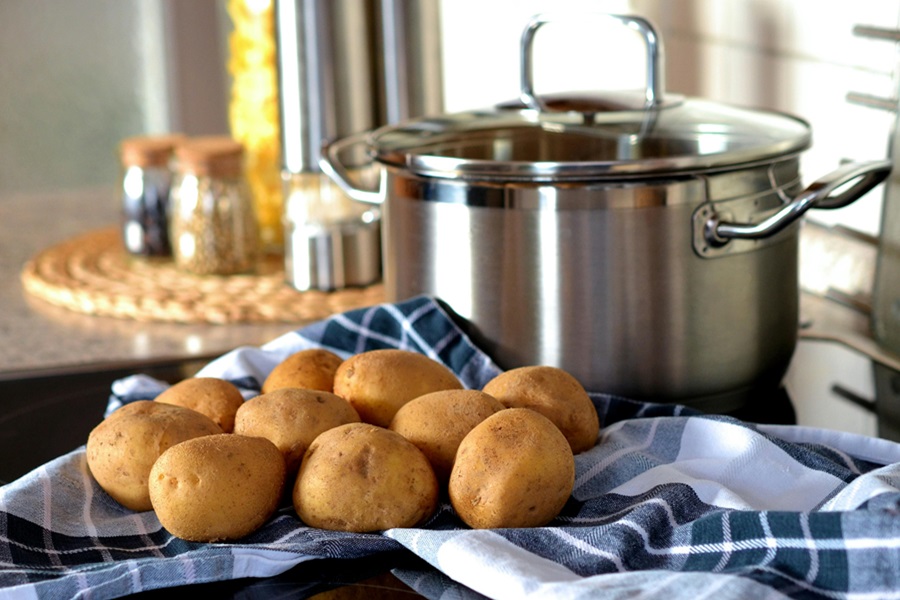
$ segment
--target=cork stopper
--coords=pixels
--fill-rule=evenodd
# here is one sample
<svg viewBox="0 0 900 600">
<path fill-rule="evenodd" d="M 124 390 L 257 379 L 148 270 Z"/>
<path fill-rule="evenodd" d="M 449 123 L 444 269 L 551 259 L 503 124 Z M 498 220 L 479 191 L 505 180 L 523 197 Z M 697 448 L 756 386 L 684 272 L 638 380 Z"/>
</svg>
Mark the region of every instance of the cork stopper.
<svg viewBox="0 0 900 600">
<path fill-rule="evenodd" d="M 129 137 L 124 139 L 120 142 L 120 159 L 123 165 L 127 167 L 135 166 L 143 168 L 150 167 L 166 167 L 177 144 L 184 140 L 185 136 L 178 134 L 166 134 L 162 135 L 146 135 Z"/>
<path fill-rule="evenodd" d="M 200 176 L 229 177 L 242 175 L 244 151 L 243 144 L 228 136 L 207 136 L 188 139 L 177 145 L 175 149 L 179 170 Z"/>
</svg>

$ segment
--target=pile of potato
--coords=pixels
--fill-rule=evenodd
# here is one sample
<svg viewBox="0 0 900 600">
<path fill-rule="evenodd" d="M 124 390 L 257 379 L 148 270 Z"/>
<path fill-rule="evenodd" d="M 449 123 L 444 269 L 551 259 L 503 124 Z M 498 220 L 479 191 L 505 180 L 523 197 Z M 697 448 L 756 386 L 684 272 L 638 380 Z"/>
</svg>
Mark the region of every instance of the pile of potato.
<svg viewBox="0 0 900 600">
<path fill-rule="evenodd" d="M 130 403 L 112 413 L 89 434 L 86 451 L 88 468 L 97 482 L 114 500 L 135 511 L 155 510 L 162 525 L 176 537 L 201 542 L 237 540 L 257 530 L 285 503 L 291 502 L 299 518 L 308 526 L 342 531 L 369 532 L 421 524 L 434 514 L 442 498 L 448 498 L 458 516 L 472 528 L 533 527 L 545 525 L 558 515 L 571 495 L 575 474 L 574 455 L 594 446 L 599 432 L 599 417 L 588 395 L 574 377 L 559 368 L 543 366 L 522 367 L 502 373 L 479 390 L 467 390 L 449 369 L 424 355 L 404 350 L 372 350 L 343 359 L 323 348 L 299 351 L 278 364 L 263 383 L 260 395 L 245 401 L 233 383 L 211 377 L 195 377 L 176 383 L 155 399 Z"/>
</svg>

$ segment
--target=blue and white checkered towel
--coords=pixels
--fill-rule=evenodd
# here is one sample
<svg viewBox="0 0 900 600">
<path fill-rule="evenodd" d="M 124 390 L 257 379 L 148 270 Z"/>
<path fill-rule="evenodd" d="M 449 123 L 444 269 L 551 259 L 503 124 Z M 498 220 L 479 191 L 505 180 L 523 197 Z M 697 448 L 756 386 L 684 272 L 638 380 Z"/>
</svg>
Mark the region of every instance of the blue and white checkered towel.
<svg viewBox="0 0 900 600">
<path fill-rule="evenodd" d="M 354 534 L 306 528 L 289 506 L 282 509 L 265 527 L 237 544 L 196 544 L 171 537 L 151 512 L 136 513 L 122 508 L 97 487 L 86 470 L 83 448 L 76 449 L 0 489 L 0 598 L 113 598 L 140 591 L 194 583 L 276 575 L 310 559 L 415 554 L 434 567 L 427 571 L 396 571 L 397 575 L 423 596 L 466 598 L 687 598 L 900 598 L 900 445 L 883 440 L 804 427 L 751 425 L 728 417 L 702 415 L 676 405 L 637 403 L 609 396 L 593 395 L 603 426 L 597 447 L 578 456 L 574 496 L 554 522 L 539 529 L 469 530 L 446 504 L 422 528 L 389 530 L 378 534 Z M 277 339 L 260 348 L 241 347 L 208 364 L 199 375 L 223 377 L 239 385 L 248 398 L 257 393 L 264 376 L 282 359 L 301 348 L 321 346 L 346 356 L 369 349 L 395 347 L 420 351 L 450 366 L 469 388 L 479 388 L 500 370 L 468 340 L 434 299 L 419 298 L 396 305 L 381 305 L 338 315 Z M 137 374 L 115 383 L 108 410 L 134 399 L 152 397 L 166 384 Z"/>
</svg>

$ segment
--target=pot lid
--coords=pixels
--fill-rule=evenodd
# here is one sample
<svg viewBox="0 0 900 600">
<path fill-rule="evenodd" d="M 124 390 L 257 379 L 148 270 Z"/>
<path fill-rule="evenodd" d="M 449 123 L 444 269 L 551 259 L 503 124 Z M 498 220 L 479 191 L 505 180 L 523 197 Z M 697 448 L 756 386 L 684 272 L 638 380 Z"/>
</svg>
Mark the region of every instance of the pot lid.
<svg viewBox="0 0 900 600">
<path fill-rule="evenodd" d="M 666 103 L 646 109 L 623 109 L 619 101 L 570 97 L 543 99 L 547 110 L 538 110 L 512 104 L 485 111 L 473 111 L 420 119 L 378 129 L 369 135 L 370 148 L 379 162 L 407 169 L 424 176 L 455 178 L 545 180 L 613 178 L 718 170 L 787 156 L 805 150 L 811 143 L 810 126 L 803 120 L 786 114 L 747 109 L 696 99 L 667 99 Z M 589 104 L 613 109 L 587 111 Z"/>
<path fill-rule="evenodd" d="M 625 25 L 641 33 L 646 47 L 646 89 L 637 94 L 607 92 L 593 95 L 539 96 L 534 93 L 532 60 L 534 35 L 541 26 L 556 19 L 553 15 L 535 15 L 522 33 L 520 102 L 507 103 L 494 109 L 423 118 L 375 130 L 369 136 L 369 149 L 377 161 L 432 177 L 513 180 L 545 180 L 641 177 L 726 169 L 795 154 L 809 147 L 811 141 L 810 128 L 807 122 L 789 115 L 664 94 L 663 73 L 661 68 L 662 42 L 651 23 L 637 16 L 601 14 L 600 19 Z"/>
</svg>

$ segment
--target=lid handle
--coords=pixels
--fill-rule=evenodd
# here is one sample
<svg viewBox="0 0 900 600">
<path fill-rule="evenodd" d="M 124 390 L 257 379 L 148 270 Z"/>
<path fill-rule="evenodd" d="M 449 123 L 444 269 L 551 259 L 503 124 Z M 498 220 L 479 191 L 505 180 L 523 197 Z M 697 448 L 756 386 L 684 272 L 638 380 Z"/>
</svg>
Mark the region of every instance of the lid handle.
<svg viewBox="0 0 900 600">
<path fill-rule="evenodd" d="M 638 32 L 643 38 L 646 49 L 646 73 L 645 108 L 652 108 L 662 104 L 664 88 L 664 75 L 661 66 L 663 51 L 662 42 L 652 24 L 642 17 L 627 15 L 605 14 L 596 14 L 592 16 L 618 22 Z M 546 104 L 534 93 L 533 70 L 533 40 L 538 29 L 549 22 L 558 21 L 558 17 L 544 14 L 540 14 L 531 18 L 521 36 L 521 91 L 520 98 L 523 103 L 530 108 L 542 111 L 548 110 Z M 579 15 L 578 20 L 584 19 L 584 15 Z"/>
</svg>

